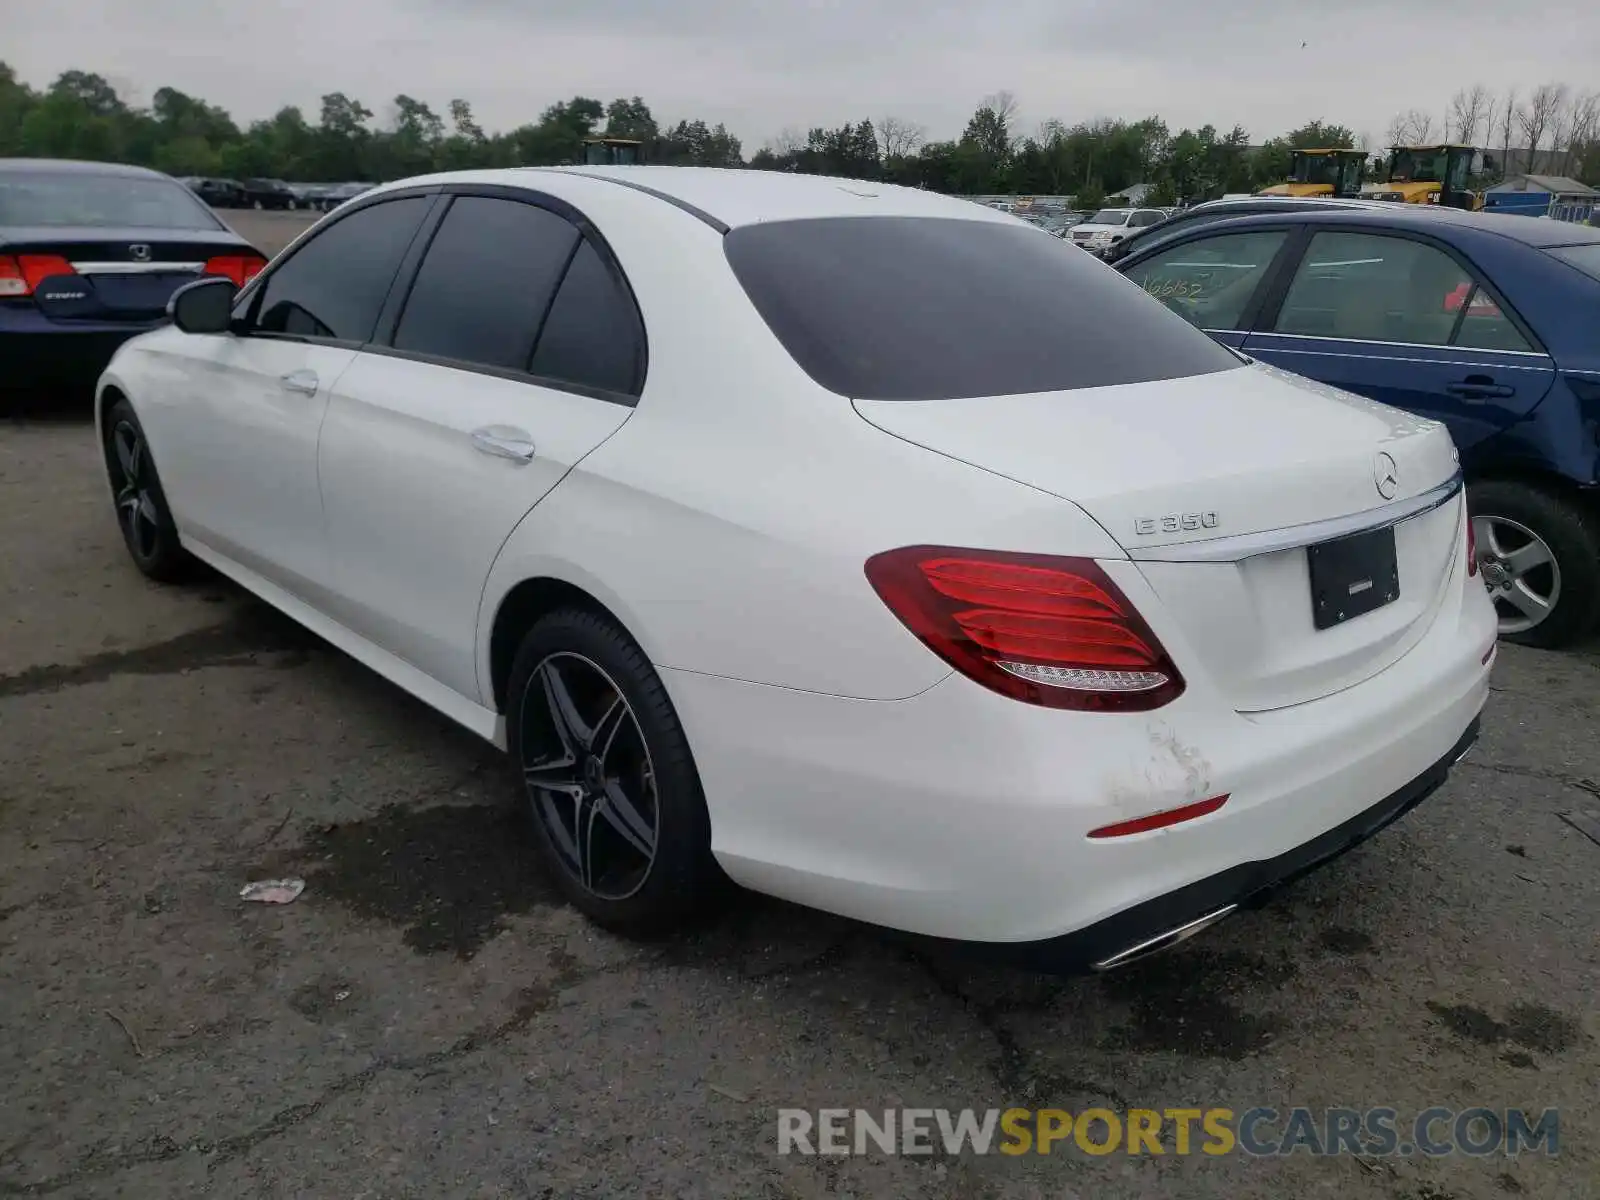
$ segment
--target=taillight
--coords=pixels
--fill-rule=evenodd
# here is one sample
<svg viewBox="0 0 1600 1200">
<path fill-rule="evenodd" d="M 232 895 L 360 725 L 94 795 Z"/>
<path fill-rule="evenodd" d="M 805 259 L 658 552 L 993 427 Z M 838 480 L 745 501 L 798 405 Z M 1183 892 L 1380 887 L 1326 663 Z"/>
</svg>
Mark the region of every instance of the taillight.
<svg viewBox="0 0 1600 1200">
<path fill-rule="evenodd" d="M 1186 684 L 1160 642 L 1115 583 L 1094 560 L 918 545 L 877 554 L 864 565 L 868 580 L 891 611 L 934 652 L 966 676 L 998 693 L 1045 707 L 1095 711 L 1149 711 L 1181 696 Z"/>
<path fill-rule="evenodd" d="M 1478 575 L 1478 563 L 1475 534 L 1473 522 L 1469 512 L 1466 519 L 1466 540 L 1467 574 L 1471 577 Z"/>
<path fill-rule="evenodd" d="M 213 256 L 205 263 L 204 274 L 225 277 L 233 281 L 237 287 L 242 287 L 259 273 L 266 266 L 266 260 L 258 255 Z"/>
<path fill-rule="evenodd" d="M 75 274 L 73 266 L 66 258 L 56 255 L 24 254 L 13 256 L 0 255 L 0 297 L 29 297 L 38 285 L 50 276 Z"/>
</svg>

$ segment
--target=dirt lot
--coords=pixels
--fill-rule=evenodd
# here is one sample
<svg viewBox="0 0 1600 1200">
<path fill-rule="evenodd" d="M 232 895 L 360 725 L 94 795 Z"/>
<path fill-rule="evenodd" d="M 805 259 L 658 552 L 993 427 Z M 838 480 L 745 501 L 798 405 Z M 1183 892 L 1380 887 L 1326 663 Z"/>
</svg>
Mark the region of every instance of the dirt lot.
<svg viewBox="0 0 1600 1200">
<path fill-rule="evenodd" d="M 598 934 L 554 898 L 530 860 L 513 813 L 514 788 L 495 754 L 222 580 L 173 590 L 144 583 L 122 552 L 88 425 L 70 418 L 0 425 L 0 1196 L 277 1198 L 614 1197 L 1341 1197 L 1422 1200 L 1598 1194 L 1600 849 L 1557 815 L 1600 806 L 1600 643 L 1566 655 L 1503 649 L 1482 743 L 1445 790 L 1388 832 L 1264 910 L 1231 920 L 1182 951 L 1100 980 L 1053 980 L 928 957 L 846 923 L 752 897 L 695 937 L 641 947 Z M 808 1158 L 776 1154 L 778 1107 L 1006 1107 L 1276 1106 L 1561 1108 L 1560 1157 L 1279 1158 L 1088 1155 L 1065 1143 L 1049 1156 Z M 285 908 L 240 904 L 241 883 L 285 872 L 306 877 L 306 894 Z M 237 223 L 282 232 L 295 220 L 268 214 Z"/>
</svg>

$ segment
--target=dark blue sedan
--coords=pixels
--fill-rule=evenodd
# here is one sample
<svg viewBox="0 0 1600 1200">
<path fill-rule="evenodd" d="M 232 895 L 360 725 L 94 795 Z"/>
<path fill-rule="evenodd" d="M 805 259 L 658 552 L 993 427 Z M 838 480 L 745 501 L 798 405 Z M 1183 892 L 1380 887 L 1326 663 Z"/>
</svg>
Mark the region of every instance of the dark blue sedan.
<svg viewBox="0 0 1600 1200">
<path fill-rule="evenodd" d="M 1308 209 L 1223 220 L 1154 240 L 1116 268 L 1218 339 L 1254 358 L 1447 424 L 1461 452 L 1481 573 L 1500 614 L 1502 637 L 1532 645 L 1561 646 L 1587 633 L 1600 615 L 1600 230 L 1548 220 L 1401 207 L 1381 211 Z"/>
<path fill-rule="evenodd" d="M 122 165 L 55 160 L 0 159 L 0 364 L 0 388 L 16 394 L 93 385 L 118 344 L 163 322 L 167 300 L 178 287 L 203 275 L 223 275 L 241 286 L 266 264 L 262 254 L 226 226 L 186 186 L 158 172 Z"/>
</svg>

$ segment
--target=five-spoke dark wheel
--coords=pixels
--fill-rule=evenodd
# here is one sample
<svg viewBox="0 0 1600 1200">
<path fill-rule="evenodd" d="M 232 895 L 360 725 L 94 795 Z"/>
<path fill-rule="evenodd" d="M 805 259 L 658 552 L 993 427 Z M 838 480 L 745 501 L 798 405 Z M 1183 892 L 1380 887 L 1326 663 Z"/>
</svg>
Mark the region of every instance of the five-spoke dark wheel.
<svg viewBox="0 0 1600 1200">
<path fill-rule="evenodd" d="M 172 581 L 183 577 L 189 565 L 189 558 L 182 549 L 143 430 L 127 400 L 118 400 L 108 411 L 105 422 L 105 455 L 118 523 L 131 556 L 140 570 L 153 580 Z"/>
<path fill-rule="evenodd" d="M 541 618 L 525 636 L 513 665 L 508 692 L 508 739 L 542 857 L 571 901 L 595 921 L 624 933 L 654 933 L 683 923 L 721 891 L 722 878 L 711 855 L 709 818 L 686 738 L 660 680 L 641 651 L 615 623 L 596 613 L 564 609 Z"/>
</svg>

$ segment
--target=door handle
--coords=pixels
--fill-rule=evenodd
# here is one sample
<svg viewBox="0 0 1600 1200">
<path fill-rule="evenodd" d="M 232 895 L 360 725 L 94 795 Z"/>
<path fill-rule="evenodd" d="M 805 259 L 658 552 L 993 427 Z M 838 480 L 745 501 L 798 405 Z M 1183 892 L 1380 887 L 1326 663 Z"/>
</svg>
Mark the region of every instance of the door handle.
<svg viewBox="0 0 1600 1200">
<path fill-rule="evenodd" d="M 1445 392 L 1469 401 L 1481 401 L 1493 398 L 1509 398 L 1515 394 L 1515 389 L 1511 386 L 1495 384 L 1492 378 L 1486 375 L 1472 375 L 1462 380 L 1446 384 Z"/>
<path fill-rule="evenodd" d="M 492 426 L 475 429 L 470 436 L 475 449 L 487 454 L 522 462 L 531 461 L 535 455 L 535 446 L 529 434 L 520 429 L 502 426 Z"/>
<path fill-rule="evenodd" d="M 313 397 L 317 392 L 319 387 L 319 380 L 317 375 L 314 371 L 307 369 L 302 369 L 291 372 L 280 377 L 280 384 L 284 390 Z"/>
</svg>

